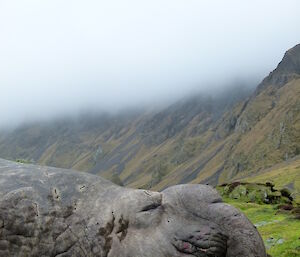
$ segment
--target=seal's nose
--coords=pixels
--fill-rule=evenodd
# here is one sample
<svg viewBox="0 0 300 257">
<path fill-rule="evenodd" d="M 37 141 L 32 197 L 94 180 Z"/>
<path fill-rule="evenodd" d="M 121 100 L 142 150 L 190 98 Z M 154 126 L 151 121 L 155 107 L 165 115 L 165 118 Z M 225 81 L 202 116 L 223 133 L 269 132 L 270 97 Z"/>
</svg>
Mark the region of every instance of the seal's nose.
<svg viewBox="0 0 300 257">
<path fill-rule="evenodd" d="M 216 230 L 211 227 L 206 226 L 202 226 L 196 231 L 191 231 L 187 233 L 180 234 L 175 236 L 173 242 L 172 242 L 174 246 L 179 252 L 196 256 L 206 257 L 210 256 L 219 257 L 225 257 L 227 252 L 227 243 L 228 237 L 220 232 Z"/>
</svg>

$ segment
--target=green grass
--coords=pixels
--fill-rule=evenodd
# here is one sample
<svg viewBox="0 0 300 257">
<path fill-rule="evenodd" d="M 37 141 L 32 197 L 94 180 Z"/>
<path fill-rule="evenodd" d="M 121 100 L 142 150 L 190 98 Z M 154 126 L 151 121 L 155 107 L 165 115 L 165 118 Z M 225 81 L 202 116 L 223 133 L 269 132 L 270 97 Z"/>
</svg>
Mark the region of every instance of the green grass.
<svg viewBox="0 0 300 257">
<path fill-rule="evenodd" d="M 240 201 L 227 198 L 224 198 L 224 201 L 234 206 L 239 209 L 255 224 L 263 239 L 265 243 L 268 253 L 273 257 L 300 257 L 300 220 L 296 220 L 289 212 L 285 211 L 278 211 L 277 206 L 275 205 L 260 204 L 254 203 L 247 203 Z"/>
</svg>

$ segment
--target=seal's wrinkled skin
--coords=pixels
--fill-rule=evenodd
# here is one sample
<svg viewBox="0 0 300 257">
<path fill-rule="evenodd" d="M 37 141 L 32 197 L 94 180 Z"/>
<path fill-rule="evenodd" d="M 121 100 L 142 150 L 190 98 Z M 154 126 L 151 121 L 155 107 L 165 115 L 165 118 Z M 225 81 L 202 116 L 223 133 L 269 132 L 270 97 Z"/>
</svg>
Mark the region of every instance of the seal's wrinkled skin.
<svg viewBox="0 0 300 257">
<path fill-rule="evenodd" d="M 40 257 L 72 257 L 76 256 L 89 257 L 182 257 L 194 256 L 201 257 L 266 257 L 264 245 L 257 231 L 244 215 L 232 207 L 222 202 L 217 192 L 209 186 L 199 185 L 182 185 L 170 187 L 161 193 L 123 188 L 115 185 L 99 177 L 83 173 L 60 169 L 30 165 L 26 165 L 0 160 L 0 256 L 11 257 L 21 256 Z"/>
</svg>

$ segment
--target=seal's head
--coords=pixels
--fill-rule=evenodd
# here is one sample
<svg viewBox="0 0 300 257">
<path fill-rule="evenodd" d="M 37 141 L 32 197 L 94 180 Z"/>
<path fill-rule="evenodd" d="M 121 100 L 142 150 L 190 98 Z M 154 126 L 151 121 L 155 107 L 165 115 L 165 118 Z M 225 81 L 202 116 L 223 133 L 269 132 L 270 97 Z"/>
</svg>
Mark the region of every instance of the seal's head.
<svg viewBox="0 0 300 257">
<path fill-rule="evenodd" d="M 29 165 L 20 165 L 0 160 L 0 242 L 4 241 L 0 248 L 0 256 L 56 256 L 131 257 L 186 257 L 190 256 L 213 257 L 266 257 L 263 243 L 255 227 L 249 222 L 247 218 L 234 208 L 222 202 L 220 196 L 213 188 L 203 185 L 180 185 L 171 187 L 160 193 L 142 190 L 137 190 L 120 187 L 97 176 L 59 169 Z"/>
<path fill-rule="evenodd" d="M 108 256 L 121 257 L 143 256 L 146 257 L 181 257 L 185 256 L 218 257 L 265 257 L 266 255 L 263 243 L 256 229 L 244 215 L 234 208 L 228 205 L 223 203 L 217 192 L 209 186 L 201 185 L 177 185 L 169 188 L 160 193 L 142 190 L 125 190 L 114 205 L 114 218 L 117 222 L 115 237 L 112 241 L 111 250 Z"/>
</svg>

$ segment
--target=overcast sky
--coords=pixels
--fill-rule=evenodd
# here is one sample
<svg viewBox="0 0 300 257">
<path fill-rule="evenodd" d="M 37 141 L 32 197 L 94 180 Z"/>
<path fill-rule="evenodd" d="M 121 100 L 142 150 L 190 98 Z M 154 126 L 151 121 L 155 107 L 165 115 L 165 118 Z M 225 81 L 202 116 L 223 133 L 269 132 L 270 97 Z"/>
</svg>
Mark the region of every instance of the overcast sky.
<svg viewBox="0 0 300 257">
<path fill-rule="evenodd" d="M 109 110 L 113 110 L 143 103 L 155 103 L 179 97 L 193 90 L 204 90 L 213 86 L 216 91 L 235 80 L 258 81 L 275 68 L 287 49 L 300 42 L 300 1 L 296 0 L 225 0 L 105 0 L 0 0 L 0 123 L 4 124 L 65 113 L 71 113 L 88 107 Z"/>
</svg>

